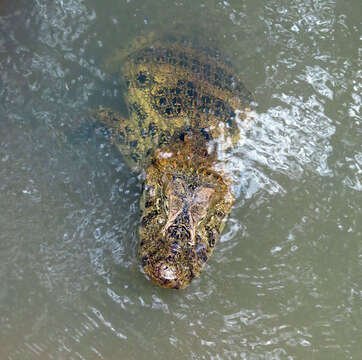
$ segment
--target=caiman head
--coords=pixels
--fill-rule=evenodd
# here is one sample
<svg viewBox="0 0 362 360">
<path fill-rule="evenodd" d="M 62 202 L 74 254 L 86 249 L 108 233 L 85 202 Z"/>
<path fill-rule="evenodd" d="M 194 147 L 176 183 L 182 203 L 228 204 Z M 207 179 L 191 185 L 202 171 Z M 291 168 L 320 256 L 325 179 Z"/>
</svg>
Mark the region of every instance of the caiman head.
<svg viewBox="0 0 362 360">
<path fill-rule="evenodd" d="M 139 253 L 145 273 L 159 286 L 168 288 L 181 289 L 187 286 L 191 280 L 199 275 L 205 263 L 209 258 L 229 213 L 234 199 L 231 191 L 231 187 L 223 171 L 215 171 L 216 160 L 214 156 L 208 153 L 206 147 L 197 142 L 183 140 L 166 149 L 157 150 L 151 159 L 146 171 L 146 176 L 141 204 L 142 214 L 139 236 L 140 240 Z"/>
</svg>

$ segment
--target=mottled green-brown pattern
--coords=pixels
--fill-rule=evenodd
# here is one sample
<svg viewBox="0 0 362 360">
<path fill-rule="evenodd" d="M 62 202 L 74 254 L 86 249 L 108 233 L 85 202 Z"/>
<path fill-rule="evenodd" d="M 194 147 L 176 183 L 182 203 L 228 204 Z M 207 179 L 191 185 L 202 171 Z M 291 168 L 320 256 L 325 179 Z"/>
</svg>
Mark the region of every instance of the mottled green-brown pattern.
<svg viewBox="0 0 362 360">
<path fill-rule="evenodd" d="M 220 146 L 226 151 L 237 144 L 240 136 L 240 121 L 245 119 L 250 108 L 251 94 L 233 74 L 229 65 L 216 53 L 196 49 L 186 42 L 166 41 L 149 41 L 135 46 L 127 56 L 119 56 L 121 75 L 129 116 L 127 120 L 111 109 L 101 108 L 97 112 L 98 118 L 108 127 L 112 140 L 119 148 L 132 168 L 145 171 L 145 182 L 141 205 L 142 215 L 139 233 L 139 253 L 145 273 L 160 286 L 181 289 L 188 285 L 193 278 L 199 275 L 204 264 L 210 256 L 232 206 L 233 198 L 230 181 L 218 157 Z"/>
</svg>

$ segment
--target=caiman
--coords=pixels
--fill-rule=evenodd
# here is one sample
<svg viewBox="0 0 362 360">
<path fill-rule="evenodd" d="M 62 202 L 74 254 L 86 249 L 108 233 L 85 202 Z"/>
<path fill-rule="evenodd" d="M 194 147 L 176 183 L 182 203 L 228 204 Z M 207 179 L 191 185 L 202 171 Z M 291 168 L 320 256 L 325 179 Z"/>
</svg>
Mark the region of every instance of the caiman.
<svg viewBox="0 0 362 360">
<path fill-rule="evenodd" d="M 111 140 L 121 151 L 130 166 L 145 175 L 141 204 L 142 213 L 139 229 L 139 255 L 145 274 L 161 287 L 180 289 L 185 288 L 194 278 L 198 277 L 205 263 L 210 257 L 234 202 L 231 179 L 223 161 L 223 155 L 239 145 L 242 126 L 246 122 L 251 109 L 252 95 L 233 72 L 232 66 L 218 52 L 198 48 L 185 41 L 144 40 L 139 42 L 127 53 L 114 57 L 112 61 L 118 63 L 125 101 L 128 109 L 128 117 L 124 117 L 112 109 L 101 107 L 95 112 L 97 117 L 108 129 Z"/>
</svg>

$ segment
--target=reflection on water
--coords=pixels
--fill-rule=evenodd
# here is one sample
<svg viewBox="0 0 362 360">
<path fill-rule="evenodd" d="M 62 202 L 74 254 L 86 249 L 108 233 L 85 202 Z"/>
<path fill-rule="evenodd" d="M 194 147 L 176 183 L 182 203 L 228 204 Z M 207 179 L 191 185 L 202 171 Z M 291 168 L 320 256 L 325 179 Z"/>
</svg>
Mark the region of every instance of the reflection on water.
<svg viewBox="0 0 362 360">
<path fill-rule="evenodd" d="M 362 231 L 360 220 L 362 180 L 361 113 L 360 2 L 339 3 L 330 0 L 281 2 L 229 1 L 108 1 L 107 5 L 93 0 L 20 1 L 1 1 L 0 13 L 0 359 L 146 359 L 164 357 L 172 351 L 176 359 L 355 359 L 361 355 Z M 185 36 L 203 38 L 229 55 L 238 73 L 255 95 L 258 107 L 244 146 L 234 152 L 231 161 L 238 178 L 238 199 L 227 227 L 202 276 L 182 293 L 155 288 L 142 274 L 136 257 L 140 186 L 137 175 L 130 173 L 121 156 L 107 141 L 99 128 L 89 124 L 88 111 L 101 104 L 124 110 L 118 78 L 106 72 L 103 64 L 116 48 L 123 48 L 135 35 L 152 30 L 167 33 L 166 21 L 173 31 L 182 31 Z"/>
</svg>

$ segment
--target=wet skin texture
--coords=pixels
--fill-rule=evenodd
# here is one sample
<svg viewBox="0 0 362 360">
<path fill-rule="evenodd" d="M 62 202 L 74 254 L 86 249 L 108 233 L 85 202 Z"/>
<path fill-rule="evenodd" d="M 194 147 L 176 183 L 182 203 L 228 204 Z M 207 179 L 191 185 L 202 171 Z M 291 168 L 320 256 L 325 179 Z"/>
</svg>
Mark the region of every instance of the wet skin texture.
<svg viewBox="0 0 362 360">
<path fill-rule="evenodd" d="M 250 109 L 251 94 L 232 73 L 228 65 L 215 53 L 211 56 L 206 50 L 194 50 L 189 44 L 182 42 L 153 41 L 146 44 L 139 41 L 127 56 L 112 59 L 121 64 L 125 97 L 130 117 L 126 119 L 111 109 L 101 108 L 96 112 L 97 117 L 109 130 L 111 139 L 121 151 L 132 168 L 146 171 L 141 204 L 142 215 L 139 231 L 139 254 L 145 273 L 157 284 L 163 287 L 181 289 L 187 286 L 193 278 L 197 277 L 211 254 L 234 201 L 229 178 L 219 158 L 220 147 L 226 152 L 238 144 L 240 130 L 235 111 L 242 122 Z"/>
<path fill-rule="evenodd" d="M 145 273 L 160 286 L 181 289 L 188 285 L 191 280 L 199 275 L 204 264 L 211 255 L 217 239 L 233 203 L 233 198 L 230 187 L 221 174 L 212 169 L 216 161 L 200 146 L 201 140 L 190 139 L 186 138 L 182 143 L 177 143 L 169 147 L 166 152 L 162 150 L 156 151 L 146 171 L 145 187 L 141 204 L 143 214 L 139 233 L 140 237 L 139 253 Z"/>
</svg>

